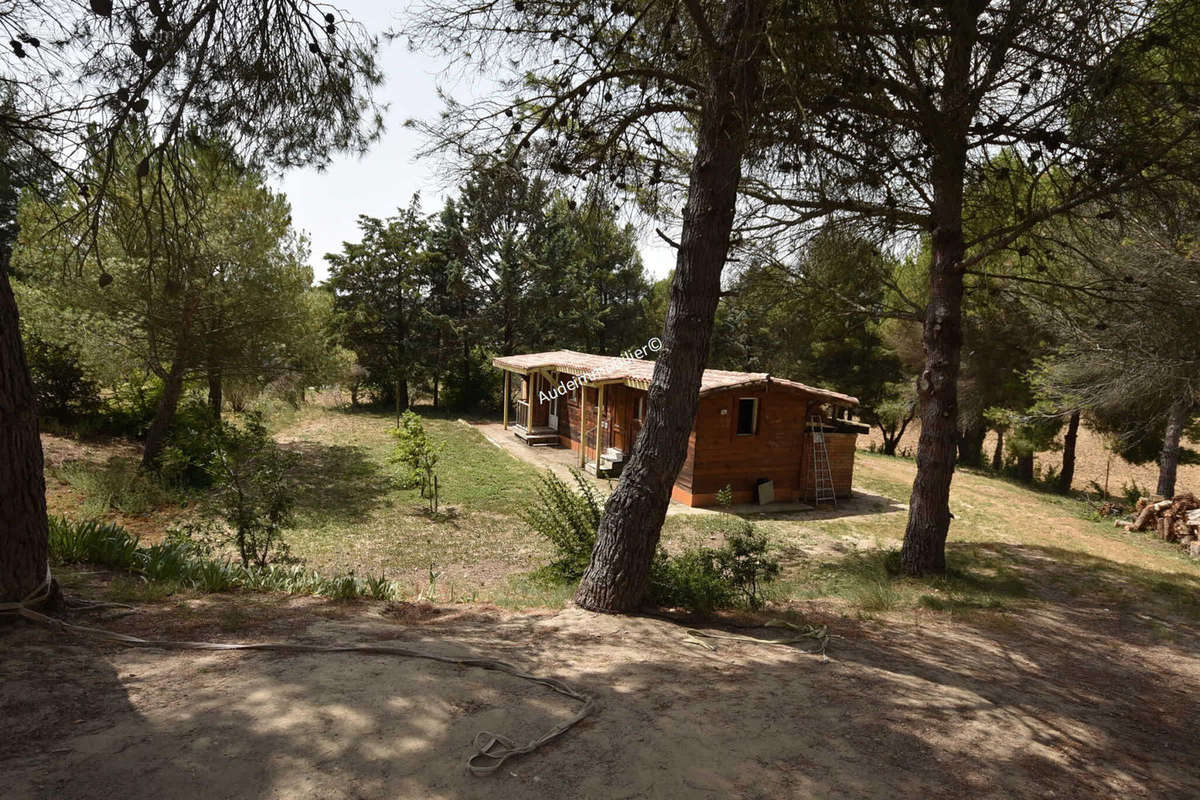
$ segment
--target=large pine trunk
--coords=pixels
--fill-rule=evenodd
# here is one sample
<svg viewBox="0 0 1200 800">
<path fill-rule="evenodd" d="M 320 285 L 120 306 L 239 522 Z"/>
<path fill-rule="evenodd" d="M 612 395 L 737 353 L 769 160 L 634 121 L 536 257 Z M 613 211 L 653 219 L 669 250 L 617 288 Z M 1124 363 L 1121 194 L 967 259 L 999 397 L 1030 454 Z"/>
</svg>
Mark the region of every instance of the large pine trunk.
<svg viewBox="0 0 1200 800">
<path fill-rule="evenodd" d="M 1062 468 L 1058 478 L 1057 489 L 1060 493 L 1066 494 L 1070 492 L 1073 482 L 1076 463 L 1076 453 L 1081 412 L 1077 409 L 1069 417 L 1067 430 L 1064 437 L 1064 444 Z"/>
<path fill-rule="evenodd" d="M 689 436 L 697 410 L 700 382 L 708 355 L 723 266 L 727 257 L 749 120 L 759 93 L 759 66 L 764 48 L 765 0 L 737 0 L 729 4 L 720 35 L 720 54 L 714 54 L 708 77 L 708 91 L 699 128 L 678 255 L 663 336 L 663 348 L 655 364 L 646 418 L 629 463 L 607 504 L 592 557 L 575 595 L 576 604 L 594 611 L 623 612 L 637 609 L 644 601 L 648 587 L 649 567 L 658 543 L 673 484 L 685 458 Z"/>
<path fill-rule="evenodd" d="M 42 452 L 33 388 L 19 333 L 18 311 L 8 276 L 6 258 L 0 264 L 0 602 L 19 602 L 37 589 L 46 576 L 48 553 L 48 532 Z"/>
<path fill-rule="evenodd" d="M 945 544 L 950 520 L 949 494 L 957 453 L 957 387 L 962 339 L 961 312 L 963 289 L 963 276 L 960 265 L 964 250 L 962 228 L 938 230 L 934 235 L 929 299 L 923 333 L 925 364 L 917 383 L 922 422 L 917 454 L 917 471 L 910 500 L 910 512 L 901 554 L 902 570 L 911 576 L 945 571 Z"/>
<path fill-rule="evenodd" d="M 1173 403 L 1169 410 L 1164 441 L 1159 460 L 1159 474 L 1157 486 L 1157 494 L 1167 498 L 1173 497 L 1175 493 L 1177 473 L 1182 435 L 1190 416 L 1191 404 L 1188 400 L 1180 398 Z"/>
<path fill-rule="evenodd" d="M 1004 442 L 1004 429 L 998 429 L 996 442 L 991 461 L 991 466 L 993 470 L 999 472 L 1003 466 Z"/>
<path fill-rule="evenodd" d="M 945 109 L 958 109 L 957 119 L 947 115 L 946 123 L 936 142 L 932 171 L 934 229 L 931 236 L 930 293 L 923 320 L 924 365 L 917 382 L 921 427 L 917 456 L 917 471 L 911 495 L 909 516 L 901 552 L 901 568 L 905 574 L 916 576 L 945 571 L 945 545 L 950 522 L 949 493 L 957 456 L 958 384 L 961 356 L 965 242 L 963 227 L 963 201 L 967 154 L 967 138 L 972 106 L 970 87 L 978 9 L 974 4 L 951 4 L 946 7 L 953 10 L 941 99 Z"/>
</svg>

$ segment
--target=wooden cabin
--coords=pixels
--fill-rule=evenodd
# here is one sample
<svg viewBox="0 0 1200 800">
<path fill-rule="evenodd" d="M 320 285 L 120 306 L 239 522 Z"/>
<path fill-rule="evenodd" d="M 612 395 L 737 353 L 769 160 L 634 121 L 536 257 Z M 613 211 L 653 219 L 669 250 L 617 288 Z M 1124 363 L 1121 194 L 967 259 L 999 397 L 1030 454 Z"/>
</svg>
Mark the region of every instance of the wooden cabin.
<svg viewBox="0 0 1200 800">
<path fill-rule="evenodd" d="M 702 378 L 699 407 L 689 441 L 687 458 L 674 484 L 673 499 L 691 506 L 716 506 L 718 492 L 730 486 L 734 503 L 775 501 L 810 502 L 846 497 L 851 493 L 856 436 L 868 428 L 839 418 L 841 412 L 859 405 L 855 397 L 759 373 L 706 370 Z M 654 362 L 632 358 L 600 356 L 561 350 L 495 358 L 492 363 L 504 372 L 504 426 L 530 446 L 567 447 L 578 453 L 578 467 L 598 476 L 617 476 L 629 457 L 644 420 Z"/>
</svg>

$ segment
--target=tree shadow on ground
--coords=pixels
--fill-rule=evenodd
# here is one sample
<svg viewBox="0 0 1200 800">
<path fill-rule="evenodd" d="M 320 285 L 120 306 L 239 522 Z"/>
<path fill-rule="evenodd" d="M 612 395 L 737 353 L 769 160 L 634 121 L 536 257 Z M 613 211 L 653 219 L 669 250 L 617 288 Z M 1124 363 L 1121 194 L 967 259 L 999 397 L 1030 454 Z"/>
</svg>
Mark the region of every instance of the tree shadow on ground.
<svg viewBox="0 0 1200 800">
<path fill-rule="evenodd" d="M 330 445 L 304 440 L 286 442 L 282 447 L 297 456 L 299 460 L 292 476 L 296 486 L 297 512 L 310 519 L 320 521 L 358 521 L 366 519 L 369 515 L 395 487 L 395 480 L 360 446 Z"/>
<path fill-rule="evenodd" d="M 278 630 L 313 641 L 401 641 L 444 653 L 487 654 L 568 681 L 598 698 L 596 714 L 550 745 L 481 779 L 462 768 L 476 732 L 487 729 L 525 742 L 566 719 L 578 706 L 540 686 L 461 666 L 364 655 L 191 654 L 97 648 L 109 674 L 120 674 L 130 703 L 103 716 L 114 732 L 100 740 L 53 731 L 33 743 L 66 751 L 41 761 L 43 793 L 74 797 L 533 797 L 843 797 L 847 798 L 1196 797 L 1200 782 L 1188 754 L 1200 708 L 1200 635 L 1182 624 L 1165 640 L 1141 622 L 1136 604 L 1126 612 L 1104 604 L 1108 580 L 1124 586 L 1135 604 L 1160 583 L 1194 589 L 1196 575 L 1160 573 L 1049 547 L 993 544 L 951 553 L 974 559 L 1007 559 L 1044 602 L 1019 614 L 864 623 L 811 613 L 835 634 L 825 659 L 784 647 L 718 641 L 716 651 L 698 647 L 682 627 L 654 618 L 591 615 L 577 610 L 509 616 L 484 608 L 434 609 L 415 615 L 411 604 L 323 603 L 278 610 Z M 71 642 L 48 632 L 35 641 L 0 641 L 1 652 L 52 662 Z M 25 690 L 50 702 L 61 681 L 86 681 L 84 661 L 66 661 L 58 673 Z M 120 621 L 172 635 L 173 608 Z M 3 773 L 24 797 L 29 772 Z M 1061 589 L 1083 579 L 1085 592 Z M 242 603 L 237 597 L 217 597 L 211 603 Z M 259 628 L 253 639 L 281 635 Z"/>
</svg>

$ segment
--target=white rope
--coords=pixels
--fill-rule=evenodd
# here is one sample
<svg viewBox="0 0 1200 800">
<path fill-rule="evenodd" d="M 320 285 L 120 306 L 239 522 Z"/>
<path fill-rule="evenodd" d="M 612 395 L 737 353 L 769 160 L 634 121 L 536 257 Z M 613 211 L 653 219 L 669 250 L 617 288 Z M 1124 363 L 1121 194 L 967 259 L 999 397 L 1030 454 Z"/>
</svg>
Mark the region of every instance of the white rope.
<svg viewBox="0 0 1200 800">
<path fill-rule="evenodd" d="M 445 656 L 401 646 L 343 643 L 320 645 L 279 642 L 251 643 L 228 643 L 152 640 L 92 627 L 69 623 L 34 610 L 50 597 L 52 581 L 48 565 L 46 580 L 21 602 L 0 603 L 0 613 L 15 613 L 27 619 L 47 626 L 128 646 L 176 650 L 234 651 L 243 650 L 307 653 L 332 653 L 347 652 L 408 657 L 502 672 L 517 678 L 545 686 L 555 692 L 580 702 L 582 706 L 572 718 L 524 744 L 497 733 L 482 731 L 475 736 L 473 744 L 475 752 L 467 759 L 466 766 L 473 775 L 480 776 L 494 773 L 510 758 L 532 752 L 562 735 L 594 711 L 595 701 L 589 695 L 555 678 L 530 674 L 506 662 L 490 658 Z"/>
<path fill-rule="evenodd" d="M 24 610 L 38 607 L 44 604 L 50 597 L 52 584 L 52 578 L 50 566 L 47 561 L 45 577 L 40 585 L 21 601 L 0 603 L 0 613 L 20 613 Z"/>
</svg>

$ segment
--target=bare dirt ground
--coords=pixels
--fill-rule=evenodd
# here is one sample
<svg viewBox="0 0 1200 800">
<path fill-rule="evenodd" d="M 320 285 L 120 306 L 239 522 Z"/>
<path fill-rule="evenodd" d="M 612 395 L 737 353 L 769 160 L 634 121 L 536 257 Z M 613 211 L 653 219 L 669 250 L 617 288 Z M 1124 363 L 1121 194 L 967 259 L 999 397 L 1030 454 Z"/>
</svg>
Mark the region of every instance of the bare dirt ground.
<svg viewBox="0 0 1200 800">
<path fill-rule="evenodd" d="M 1107 483 L 1110 492 L 1119 495 L 1124 487 L 1135 482 L 1140 487 L 1153 493 L 1158 477 L 1157 464 L 1134 465 L 1109 452 L 1103 437 L 1081 426 L 1077 443 L 1076 468 L 1072 488 L 1082 491 L 1093 491 L 1092 481 L 1102 487 Z M 1178 491 L 1200 491 L 1200 465 L 1180 465 L 1178 469 Z M 920 425 L 914 421 L 906 430 L 896 452 L 915 454 L 920 433 Z M 1050 467 L 1061 471 L 1062 455 L 1061 448 L 1038 454 L 1035 458 L 1036 465 L 1043 469 Z M 859 446 L 864 448 L 873 443 L 878 448 L 882 448 L 882 439 L 878 429 L 872 428 L 870 434 L 859 439 Z M 984 444 L 984 453 L 989 462 L 995 447 L 995 433 L 989 433 Z M 1200 449 L 1200 442 L 1186 442 L 1189 447 Z"/>
<path fill-rule="evenodd" d="M 6 733 L 0 746 L 0 796 L 7 798 L 315 798 L 920 797 L 1191 798 L 1200 794 L 1194 727 L 1200 716 L 1200 631 L 1174 622 L 1166 636 L 1140 612 L 1091 603 L 1087 596 L 1054 595 L 1058 565 L 1032 548 L 1002 554 L 1039 575 L 1045 601 L 1029 613 L 949 620 L 933 614 L 900 621 L 822 618 L 818 608 L 794 608 L 833 631 L 827 659 L 786 647 L 720 641 L 715 652 L 690 644 L 683 627 L 661 619 L 598 616 L 574 609 L 514 614 L 483 606 L 441 607 L 218 595 L 151 605 L 102 623 L 115 631 L 181 639 L 405 642 L 443 653 L 488 654 L 575 684 L 599 698 L 597 713 L 558 741 L 486 778 L 473 777 L 463 768 L 476 732 L 486 729 L 525 740 L 571 715 L 575 705 L 566 698 L 505 675 L 423 661 L 360 655 L 199 654 L 122 648 L 75 638 L 23 623 L 0 626 L 0 681 Z"/>
<path fill-rule="evenodd" d="M 873 553 L 894 548 L 901 536 L 913 462 L 863 454 L 856 465 L 856 503 L 757 521 L 780 550 L 785 588 L 767 616 L 828 625 L 832 638 L 825 658 L 794 648 L 717 640 L 715 652 L 696 645 L 681 625 L 657 618 L 599 616 L 568 608 L 505 611 L 490 605 L 351 602 L 266 595 L 147 594 L 134 611 L 71 612 L 68 620 L 146 637 L 209 641 L 396 642 L 447 654 L 492 656 L 568 682 L 597 697 L 597 712 L 559 740 L 485 778 L 472 777 L 463 766 L 481 729 L 527 741 L 572 715 L 577 704 L 544 688 L 502 674 L 420 660 L 348 654 L 203 653 L 124 648 L 20 623 L 0 623 L 0 800 L 35 798 L 598 798 L 1194 798 L 1200 796 L 1196 726 L 1200 709 L 1200 565 L 1152 536 L 1128 534 L 1081 516 L 1080 504 L 975 473 L 955 476 L 949 560 L 960 570 L 953 586 L 864 577 L 852 570 Z M 59 573 L 72 596 L 108 598 L 117 582 L 108 573 L 63 568 Z M 498 528 L 464 545 L 463 563 L 514 547 Z M 668 520 L 670 541 L 713 535 L 691 517 Z M 332 539 L 376 534 L 358 518 L 331 522 Z M 766 637 L 779 630 L 737 628 L 739 634 Z M 347 468 L 343 485 L 359 481 L 359 472 Z M 439 547 L 457 534 L 445 527 Z"/>
</svg>

